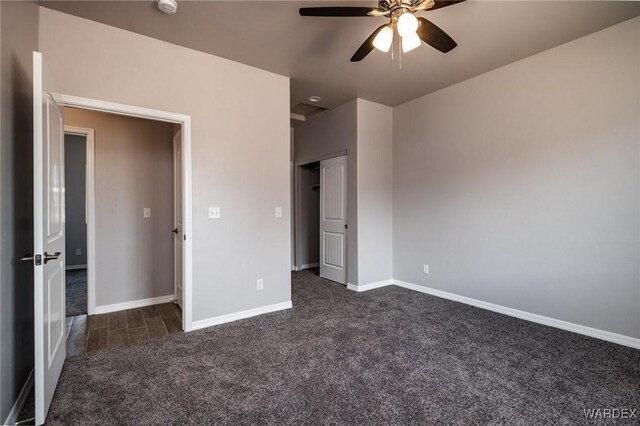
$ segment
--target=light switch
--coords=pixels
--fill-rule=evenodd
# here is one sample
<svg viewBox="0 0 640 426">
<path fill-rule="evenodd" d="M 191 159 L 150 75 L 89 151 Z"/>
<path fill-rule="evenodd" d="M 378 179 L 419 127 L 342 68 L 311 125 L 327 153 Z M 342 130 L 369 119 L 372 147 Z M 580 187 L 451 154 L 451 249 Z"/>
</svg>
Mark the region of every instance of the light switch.
<svg viewBox="0 0 640 426">
<path fill-rule="evenodd" d="M 217 219 L 221 217 L 221 208 L 219 207 L 209 207 L 208 214 L 208 218 L 213 219 Z"/>
<path fill-rule="evenodd" d="M 276 207 L 275 210 L 275 217 L 280 218 L 282 217 L 282 208 L 280 207 Z"/>
<path fill-rule="evenodd" d="M 143 217 L 146 218 L 150 218 L 151 216 L 151 208 L 145 207 L 147 208 L 143 208 Z"/>
</svg>

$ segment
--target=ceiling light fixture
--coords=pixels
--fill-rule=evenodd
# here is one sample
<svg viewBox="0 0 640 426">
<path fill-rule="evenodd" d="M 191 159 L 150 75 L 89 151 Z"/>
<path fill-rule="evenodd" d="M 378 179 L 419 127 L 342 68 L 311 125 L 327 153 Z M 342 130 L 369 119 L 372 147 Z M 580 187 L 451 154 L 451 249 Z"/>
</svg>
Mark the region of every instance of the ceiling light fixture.
<svg viewBox="0 0 640 426">
<path fill-rule="evenodd" d="M 157 5 L 160 11 L 167 14 L 177 14 L 178 4 L 176 0 L 158 0 Z"/>
<path fill-rule="evenodd" d="M 401 37 L 412 37 L 412 35 L 415 35 L 419 25 L 417 18 L 410 12 L 404 12 L 398 19 L 397 24 L 397 28 L 398 32 Z"/>
<path fill-rule="evenodd" d="M 402 37 L 402 52 L 405 53 L 409 52 L 420 46 L 421 46 L 421 40 L 419 36 L 415 33 L 412 34 L 408 36 Z"/>
<path fill-rule="evenodd" d="M 407 53 L 421 46 L 421 39 L 417 32 L 420 26 L 420 22 L 409 8 L 399 7 L 391 17 L 391 23 L 380 30 L 374 39 L 372 43 L 375 48 L 383 52 L 388 52 L 393 44 L 394 32 L 394 27 L 401 39 L 402 53 Z"/>
<path fill-rule="evenodd" d="M 310 102 L 317 103 L 321 101 L 323 99 L 319 96 L 315 95 L 314 96 L 310 96 L 308 99 Z"/>
<path fill-rule="evenodd" d="M 383 27 L 374 39 L 373 44 L 375 48 L 383 52 L 387 52 L 390 50 L 393 40 L 393 35 L 394 35 L 392 27 L 388 25 Z"/>
</svg>

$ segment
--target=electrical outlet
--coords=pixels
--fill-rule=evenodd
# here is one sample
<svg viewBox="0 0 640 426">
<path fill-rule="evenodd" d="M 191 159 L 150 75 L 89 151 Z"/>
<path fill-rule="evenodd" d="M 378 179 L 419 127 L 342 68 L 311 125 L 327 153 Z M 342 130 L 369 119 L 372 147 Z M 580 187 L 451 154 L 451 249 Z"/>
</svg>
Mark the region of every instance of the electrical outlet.
<svg viewBox="0 0 640 426">
<path fill-rule="evenodd" d="M 75 252 L 76 255 L 82 255 L 82 250 L 80 249 L 76 249 Z"/>
<path fill-rule="evenodd" d="M 264 286 L 264 280 L 262 279 L 257 279 L 257 290 L 263 290 Z"/>
<path fill-rule="evenodd" d="M 423 266 L 423 273 L 425 274 L 429 274 L 429 265 L 425 264 Z"/>
<path fill-rule="evenodd" d="M 151 218 L 151 208 L 147 207 L 145 208 L 143 208 L 143 217 L 146 218 Z"/>
<path fill-rule="evenodd" d="M 280 218 L 282 217 L 282 207 L 276 207 L 275 210 L 275 217 Z"/>
<path fill-rule="evenodd" d="M 217 219 L 221 218 L 221 208 L 219 207 L 209 207 L 208 212 L 208 218 L 211 219 Z"/>
</svg>

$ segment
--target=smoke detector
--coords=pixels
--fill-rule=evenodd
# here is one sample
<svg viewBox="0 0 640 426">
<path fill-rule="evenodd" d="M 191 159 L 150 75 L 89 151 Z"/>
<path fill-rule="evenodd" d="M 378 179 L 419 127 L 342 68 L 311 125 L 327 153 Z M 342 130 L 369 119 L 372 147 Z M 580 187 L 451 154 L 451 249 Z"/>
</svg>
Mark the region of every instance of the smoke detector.
<svg viewBox="0 0 640 426">
<path fill-rule="evenodd" d="M 178 8 L 178 4 L 176 0 L 158 0 L 158 7 L 163 13 L 170 14 L 174 14 L 176 13 Z"/>
</svg>

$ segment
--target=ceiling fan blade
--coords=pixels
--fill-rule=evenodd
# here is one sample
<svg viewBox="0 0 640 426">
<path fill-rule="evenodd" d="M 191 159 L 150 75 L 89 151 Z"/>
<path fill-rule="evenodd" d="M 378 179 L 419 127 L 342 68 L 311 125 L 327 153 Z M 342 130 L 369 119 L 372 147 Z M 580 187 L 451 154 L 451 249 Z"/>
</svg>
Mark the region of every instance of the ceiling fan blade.
<svg viewBox="0 0 640 426">
<path fill-rule="evenodd" d="M 441 52 L 446 53 L 450 51 L 458 45 L 450 36 L 437 26 L 423 17 L 419 17 L 420 26 L 418 28 L 417 32 L 419 36 L 423 41 Z"/>
<path fill-rule="evenodd" d="M 433 10 L 453 5 L 466 1 L 464 0 L 457 0 L 451 1 L 439 0 L 435 0 L 435 4 L 431 7 L 426 10 Z"/>
<path fill-rule="evenodd" d="M 370 16 L 368 13 L 375 9 L 363 7 L 309 7 L 305 8 L 300 8 L 299 11 L 300 16 L 321 17 L 353 17 Z"/>
<path fill-rule="evenodd" d="M 377 28 L 366 40 L 359 48 L 354 54 L 350 60 L 352 62 L 358 62 L 365 58 L 374 48 L 373 41 L 378 34 L 387 24 L 384 24 Z"/>
</svg>

